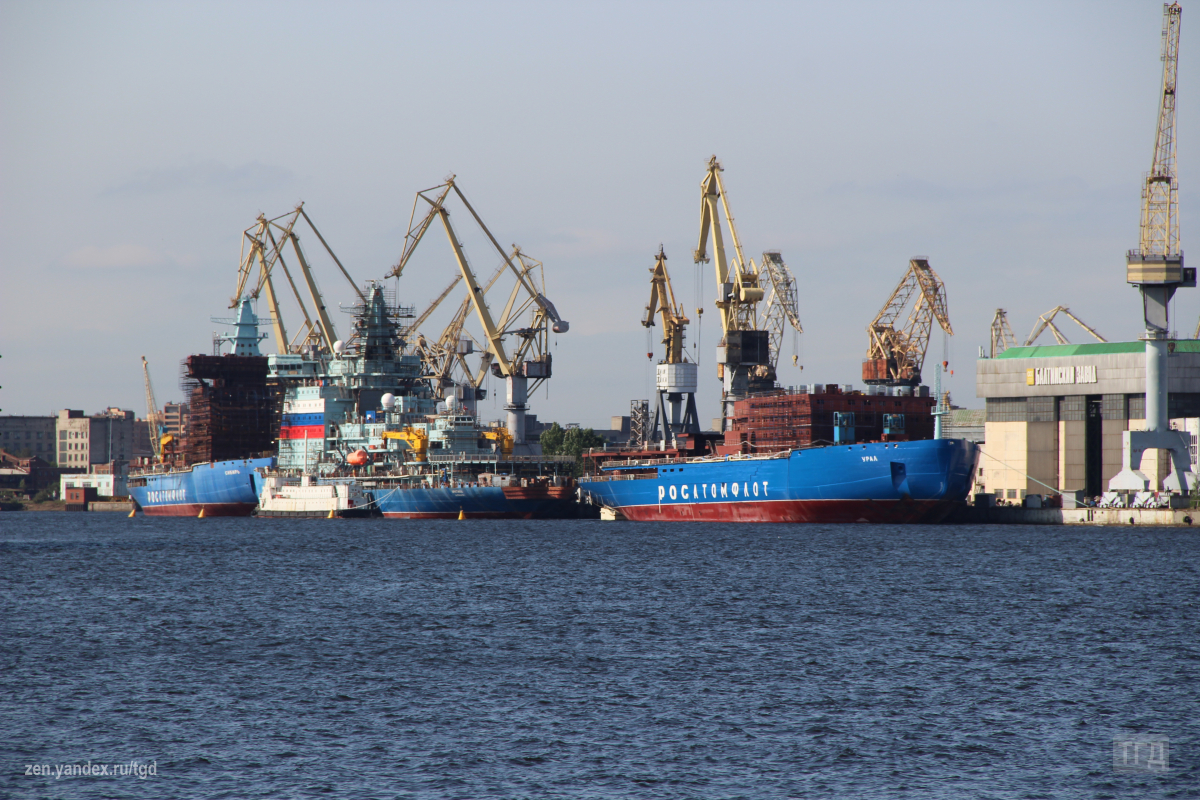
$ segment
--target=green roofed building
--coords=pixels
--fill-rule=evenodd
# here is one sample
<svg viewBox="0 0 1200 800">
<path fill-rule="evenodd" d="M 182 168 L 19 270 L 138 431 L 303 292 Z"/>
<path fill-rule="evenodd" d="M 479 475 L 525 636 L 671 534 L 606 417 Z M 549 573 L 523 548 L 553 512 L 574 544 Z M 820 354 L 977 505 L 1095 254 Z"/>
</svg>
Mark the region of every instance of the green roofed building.
<svg viewBox="0 0 1200 800">
<path fill-rule="evenodd" d="M 995 357 L 977 360 L 976 394 L 986 402 L 985 437 L 978 481 L 984 490 L 1007 500 L 1017 500 L 1026 495 L 1082 490 L 1093 497 L 1107 490 L 1109 480 L 1121 470 L 1122 432 L 1145 429 L 1145 342 L 1124 342 L 1012 347 Z M 1200 340 L 1171 341 L 1168 361 L 1169 415 L 1172 427 L 1192 434 L 1191 461 L 1196 472 L 1196 438 L 1200 433 Z M 1141 470 L 1159 485 L 1171 472 L 1166 451 L 1147 451 Z"/>
</svg>

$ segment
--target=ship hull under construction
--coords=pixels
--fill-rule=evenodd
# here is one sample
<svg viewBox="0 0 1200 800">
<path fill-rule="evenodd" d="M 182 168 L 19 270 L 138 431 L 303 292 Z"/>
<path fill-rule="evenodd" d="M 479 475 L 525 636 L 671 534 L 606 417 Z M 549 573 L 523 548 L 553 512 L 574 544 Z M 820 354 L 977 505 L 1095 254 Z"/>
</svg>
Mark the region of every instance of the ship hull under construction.
<svg viewBox="0 0 1200 800">
<path fill-rule="evenodd" d="M 924 441 L 843 445 L 795 450 L 773 456 L 696 459 L 657 464 L 643 463 L 605 467 L 605 474 L 580 480 L 585 498 L 635 521 L 804 522 L 928 523 L 940 521 L 964 501 L 970 488 L 978 452 L 976 444 L 963 440 L 928 440 Z"/>
<path fill-rule="evenodd" d="M 257 506 L 261 483 L 261 471 L 272 468 L 276 462 L 273 458 L 243 459 L 197 464 L 189 468 L 130 476 L 129 493 L 143 513 L 149 516 L 198 516 L 203 512 L 204 516 L 250 516 Z"/>
</svg>

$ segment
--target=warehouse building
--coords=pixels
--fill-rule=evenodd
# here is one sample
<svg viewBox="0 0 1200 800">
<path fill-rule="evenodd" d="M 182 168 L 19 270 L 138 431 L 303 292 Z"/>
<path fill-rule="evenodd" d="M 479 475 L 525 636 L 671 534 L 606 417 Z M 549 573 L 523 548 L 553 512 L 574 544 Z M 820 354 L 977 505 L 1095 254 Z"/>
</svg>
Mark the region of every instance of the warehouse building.
<svg viewBox="0 0 1200 800">
<path fill-rule="evenodd" d="M 1108 483 L 1121 469 L 1123 431 L 1145 429 L 1145 342 L 1135 342 L 1019 347 L 1009 348 L 995 358 L 980 358 L 977 363 L 977 396 L 986 399 L 985 438 L 979 465 L 978 487 L 1005 500 L 1020 500 L 1027 494 L 1080 491 L 1095 497 L 1108 489 Z M 1172 428 L 1191 433 L 1191 462 L 1196 472 L 1196 443 L 1200 430 L 1200 340 L 1172 341 L 1168 358 L 1169 414 Z M 1163 451 L 1147 451 L 1141 469 L 1159 488 L 1170 472 L 1169 455 Z"/>
</svg>

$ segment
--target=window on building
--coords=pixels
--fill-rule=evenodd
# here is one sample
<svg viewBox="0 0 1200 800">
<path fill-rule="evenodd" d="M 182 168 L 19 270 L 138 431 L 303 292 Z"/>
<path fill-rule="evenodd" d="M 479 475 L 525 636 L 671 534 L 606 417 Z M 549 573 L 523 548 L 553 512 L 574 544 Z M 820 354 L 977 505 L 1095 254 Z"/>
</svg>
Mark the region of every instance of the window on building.
<svg viewBox="0 0 1200 800">
<path fill-rule="evenodd" d="M 1013 489 L 1009 489 L 1007 492 L 1007 499 L 1017 499 L 1017 490 Z"/>
<path fill-rule="evenodd" d="M 986 414 L 985 421 L 990 422 L 1025 422 L 1027 417 L 1026 398 L 987 398 L 986 403 Z"/>
<path fill-rule="evenodd" d="M 1085 396 L 1066 396 L 1058 399 L 1058 407 L 1059 419 L 1063 421 L 1086 421 L 1087 405 Z"/>
<path fill-rule="evenodd" d="M 1045 397 L 1031 397 L 1027 399 L 1027 412 L 1028 422 L 1057 422 L 1056 406 L 1055 397 L 1049 396 Z"/>
<path fill-rule="evenodd" d="M 1104 420 L 1123 420 L 1127 419 L 1127 405 L 1126 396 L 1122 394 L 1107 394 L 1102 396 L 1101 415 Z"/>
</svg>

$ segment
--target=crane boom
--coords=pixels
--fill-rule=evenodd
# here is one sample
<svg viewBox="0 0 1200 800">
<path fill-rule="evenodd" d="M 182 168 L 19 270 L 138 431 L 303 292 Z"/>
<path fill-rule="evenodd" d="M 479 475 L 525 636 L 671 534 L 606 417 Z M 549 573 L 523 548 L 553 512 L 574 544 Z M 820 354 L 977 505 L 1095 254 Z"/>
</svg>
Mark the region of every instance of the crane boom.
<svg viewBox="0 0 1200 800">
<path fill-rule="evenodd" d="M 759 275 L 766 274 L 771 291 L 760 320 L 760 327 L 769 333 L 770 358 L 771 366 L 777 368 L 782 344 L 784 328 L 789 324 L 798 334 L 803 332 L 798 312 L 798 298 L 797 283 L 778 251 L 764 251 Z"/>
<path fill-rule="evenodd" d="M 932 327 L 935 321 L 947 335 L 954 335 L 948 316 L 947 298 L 944 285 L 925 257 L 918 256 L 910 259 L 908 270 L 867 329 L 870 337 L 867 355 L 863 362 L 863 380 L 867 384 L 918 385 Z M 905 308 L 915 296 L 915 301 L 904 326 L 898 330 L 896 325 Z"/>
<path fill-rule="evenodd" d="M 656 313 L 661 315 L 663 331 L 662 341 L 666 347 L 666 355 L 664 363 L 671 364 L 683 363 L 685 359 L 683 349 L 685 330 L 689 320 L 685 315 L 682 305 L 676 303 L 666 263 L 667 258 L 661 244 L 660 251 L 656 258 L 655 266 L 648 270 L 652 273 L 650 300 L 645 309 L 642 325 L 647 328 L 655 326 L 654 317 Z"/>
<path fill-rule="evenodd" d="M 994 358 L 998 356 L 1010 347 L 1016 347 L 1015 336 L 1007 318 L 1007 312 L 1001 308 L 997 308 L 991 324 L 990 358 Z"/>
<path fill-rule="evenodd" d="M 161 460 L 162 456 L 161 438 L 163 434 L 162 425 L 162 415 L 157 405 L 148 368 L 147 358 L 143 354 L 142 361 L 144 375 L 147 412 L 147 423 L 150 429 L 149 436 L 153 454 L 156 460 Z"/>
<path fill-rule="evenodd" d="M 1162 43 L 1163 71 L 1152 166 L 1143 185 L 1140 239 L 1140 251 L 1143 256 L 1173 256 L 1179 254 L 1178 189 L 1176 177 L 1176 120 L 1175 107 L 1181 8 L 1177 2 L 1164 8 Z"/>
<path fill-rule="evenodd" d="M 1058 344 L 1069 344 L 1070 342 L 1053 321 L 1057 314 L 1062 313 L 1077 324 L 1099 342 L 1108 342 L 1095 329 L 1085 323 L 1066 307 L 1060 305 L 1040 316 L 1031 333 L 1022 346 L 1031 346 L 1038 337 L 1044 330 L 1049 329 Z"/>
</svg>

